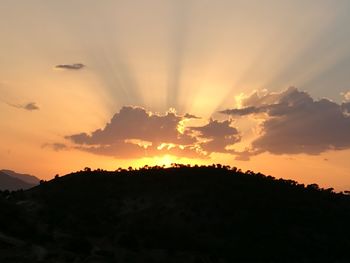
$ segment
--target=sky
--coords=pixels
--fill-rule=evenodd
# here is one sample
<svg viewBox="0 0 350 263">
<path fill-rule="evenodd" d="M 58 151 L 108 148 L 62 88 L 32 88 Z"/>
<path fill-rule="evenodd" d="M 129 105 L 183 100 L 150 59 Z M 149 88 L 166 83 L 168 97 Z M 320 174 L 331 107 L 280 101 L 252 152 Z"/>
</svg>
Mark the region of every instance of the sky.
<svg viewBox="0 0 350 263">
<path fill-rule="evenodd" d="M 333 187 L 337 190 L 350 190 L 350 38 L 350 2 L 346 0 L 214 0 L 74 0 L 49 1 L 45 0 L 2 0 L 0 4 L 0 31 L 2 35 L 0 49 L 0 168 L 32 174 L 44 179 L 51 179 L 56 174 L 64 174 L 87 167 L 114 170 L 120 167 L 151 165 L 169 165 L 173 162 L 195 164 L 221 163 L 274 176 L 296 180 L 301 183 L 316 183 L 323 187 Z"/>
</svg>

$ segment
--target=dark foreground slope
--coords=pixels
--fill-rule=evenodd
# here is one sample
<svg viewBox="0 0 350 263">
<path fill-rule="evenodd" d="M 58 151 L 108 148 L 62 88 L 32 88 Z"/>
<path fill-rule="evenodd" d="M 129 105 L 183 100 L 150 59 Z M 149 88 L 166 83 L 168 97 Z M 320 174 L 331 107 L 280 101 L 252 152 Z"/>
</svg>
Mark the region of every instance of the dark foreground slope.
<svg viewBox="0 0 350 263">
<path fill-rule="evenodd" d="M 334 193 L 330 190 L 320 190 L 315 184 L 305 187 L 292 181 L 278 180 L 258 174 L 248 173 L 244 174 L 238 171 L 214 167 L 180 167 L 165 169 L 145 169 L 134 171 L 107 172 L 103 171 L 85 171 L 72 174 L 46 182 L 28 191 L 14 193 L 1 199 L 0 210 L 6 205 L 7 215 L 0 214 L 0 262 L 37 262 L 40 258 L 46 262 L 218 262 L 350 262 L 350 198 L 346 195 Z"/>
</svg>

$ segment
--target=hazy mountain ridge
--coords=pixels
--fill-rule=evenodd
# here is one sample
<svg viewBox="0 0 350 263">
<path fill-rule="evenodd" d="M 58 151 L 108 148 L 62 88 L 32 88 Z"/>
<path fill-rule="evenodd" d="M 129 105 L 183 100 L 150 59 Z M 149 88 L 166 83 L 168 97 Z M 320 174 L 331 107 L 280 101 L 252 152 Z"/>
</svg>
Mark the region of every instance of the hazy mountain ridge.
<svg viewBox="0 0 350 263">
<path fill-rule="evenodd" d="M 0 171 L 0 190 L 10 190 L 10 191 L 22 189 L 28 189 L 33 187 L 37 185 L 38 184 L 33 184 L 12 176 L 4 172 Z"/>
<path fill-rule="evenodd" d="M 158 167 L 137 170 L 109 172 L 101 170 L 92 171 L 88 169 L 57 178 L 26 191 L 20 191 L 1 197 L 0 207 L 6 206 L 8 213 L 0 215 L 0 232 L 9 237 L 25 241 L 25 245 L 13 245 L 0 239 L 0 261 L 9 263 L 1 257 L 6 254 L 11 259 L 12 252 L 22 248 L 27 254 L 18 256 L 21 262 L 36 262 L 41 257 L 47 262 L 185 262 L 193 263 L 224 262 L 347 262 L 350 245 L 350 196 L 339 193 L 335 193 L 330 189 L 319 189 L 317 185 L 305 186 L 290 180 L 277 179 L 248 171 L 244 173 L 239 170 L 221 166 L 201 167 L 180 167 L 165 169 Z M 6 222 L 11 218 L 15 218 L 8 226 Z"/>
<path fill-rule="evenodd" d="M 32 185 L 36 185 L 39 184 L 40 180 L 40 179 L 32 175 L 28 174 L 17 173 L 17 172 L 10 170 L 6 169 L 2 169 L 0 172 L 2 172 L 11 176 L 12 177 L 17 178 L 27 183 Z"/>
</svg>

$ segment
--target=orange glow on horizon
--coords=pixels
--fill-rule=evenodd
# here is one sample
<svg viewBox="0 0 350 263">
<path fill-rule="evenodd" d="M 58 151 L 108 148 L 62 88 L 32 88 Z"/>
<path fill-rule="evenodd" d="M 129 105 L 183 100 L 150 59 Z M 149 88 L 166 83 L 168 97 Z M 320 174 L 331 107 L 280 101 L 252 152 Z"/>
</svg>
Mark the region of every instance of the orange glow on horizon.
<svg viewBox="0 0 350 263">
<path fill-rule="evenodd" d="M 207 164 L 207 160 L 194 159 L 186 158 L 180 158 L 172 155 L 166 154 L 166 155 L 149 158 L 143 158 L 136 160 L 133 162 L 134 168 L 139 168 L 145 166 L 145 165 L 154 166 L 158 165 L 159 166 L 171 167 L 171 163 L 172 165 L 174 163 L 187 165 L 188 164 L 192 165 L 199 164 Z"/>
</svg>

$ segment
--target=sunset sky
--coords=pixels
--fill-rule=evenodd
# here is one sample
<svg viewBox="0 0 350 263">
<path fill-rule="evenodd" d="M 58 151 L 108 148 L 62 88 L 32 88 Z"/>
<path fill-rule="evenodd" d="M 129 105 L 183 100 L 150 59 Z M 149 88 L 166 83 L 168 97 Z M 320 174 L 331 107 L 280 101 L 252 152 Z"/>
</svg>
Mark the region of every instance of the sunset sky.
<svg viewBox="0 0 350 263">
<path fill-rule="evenodd" d="M 50 179 L 56 174 L 64 174 L 87 167 L 114 170 L 120 167 L 169 164 L 173 162 L 196 164 L 221 163 L 274 176 L 293 179 L 305 184 L 316 183 L 323 187 L 333 187 L 337 190 L 350 190 L 350 0 L 138 0 L 63 0 L 59 1 L 35 0 L 20 1 L 2 0 L 0 4 L 0 30 L 1 34 L 0 55 L 0 169 L 10 169 L 23 173 L 29 173 L 44 179 Z"/>
</svg>

